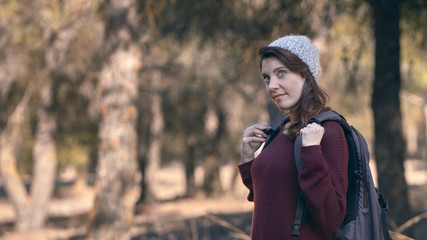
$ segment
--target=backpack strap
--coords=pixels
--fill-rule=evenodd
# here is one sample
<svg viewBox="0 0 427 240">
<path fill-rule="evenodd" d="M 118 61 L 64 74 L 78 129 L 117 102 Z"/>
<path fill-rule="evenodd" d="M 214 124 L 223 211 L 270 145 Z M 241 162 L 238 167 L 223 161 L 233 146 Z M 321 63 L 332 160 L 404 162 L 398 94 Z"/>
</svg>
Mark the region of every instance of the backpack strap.
<svg viewBox="0 0 427 240">
<path fill-rule="evenodd" d="M 299 230 L 302 224 L 307 221 L 307 220 L 310 216 L 309 210 L 307 205 L 306 203 L 306 199 L 305 194 L 301 191 L 298 198 L 296 211 L 295 212 L 293 227 L 291 235 L 295 236 L 299 236 L 300 235 Z M 296 165 L 297 171 L 298 172 L 300 172 L 304 167 L 300 159 L 300 151 L 302 144 L 302 137 L 298 134 L 297 136 L 294 143 L 294 160 Z"/>
<path fill-rule="evenodd" d="M 263 150 L 267 147 L 267 145 L 271 143 L 271 142 L 278 133 L 280 132 L 281 126 L 288 122 L 291 119 L 289 118 L 291 117 L 287 116 L 283 118 L 278 118 L 276 119 L 271 123 L 270 124 L 271 129 L 265 129 L 261 130 L 267 135 L 262 151 Z"/>
<path fill-rule="evenodd" d="M 346 122 L 345 118 L 334 110 L 330 110 L 328 111 L 322 112 L 311 119 L 310 119 L 308 123 L 312 123 L 315 122 L 319 124 L 320 124 L 326 121 L 336 121 L 340 123 L 341 124 L 343 119 Z"/>
<path fill-rule="evenodd" d="M 300 234 L 299 230 L 302 224 L 306 222 L 309 218 L 310 217 L 310 213 L 308 207 L 306 203 L 306 199 L 305 194 L 301 191 L 299 196 L 298 199 L 296 211 L 295 213 L 293 226 L 291 234 L 293 236 L 299 236 Z"/>
</svg>

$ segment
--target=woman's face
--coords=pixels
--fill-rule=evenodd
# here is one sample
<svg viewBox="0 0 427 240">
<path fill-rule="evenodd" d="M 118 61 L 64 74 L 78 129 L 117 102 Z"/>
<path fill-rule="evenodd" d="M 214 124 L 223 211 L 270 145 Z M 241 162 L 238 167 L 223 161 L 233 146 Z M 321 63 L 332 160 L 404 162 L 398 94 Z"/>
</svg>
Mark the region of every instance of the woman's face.
<svg viewBox="0 0 427 240">
<path fill-rule="evenodd" d="M 276 105 L 282 110 L 287 110 L 291 108 L 296 105 L 299 100 L 301 96 L 305 80 L 300 74 L 290 71 L 278 58 L 274 57 L 269 57 L 262 60 L 261 67 L 261 72 L 266 84 L 266 89 L 268 94 Z"/>
</svg>

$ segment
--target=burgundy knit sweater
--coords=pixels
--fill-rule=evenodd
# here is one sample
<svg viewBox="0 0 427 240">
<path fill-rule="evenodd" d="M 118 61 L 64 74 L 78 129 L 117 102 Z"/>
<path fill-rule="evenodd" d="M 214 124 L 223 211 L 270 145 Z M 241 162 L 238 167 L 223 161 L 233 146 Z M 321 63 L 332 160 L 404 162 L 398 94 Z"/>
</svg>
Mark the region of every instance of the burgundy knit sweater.
<svg viewBox="0 0 427 240">
<path fill-rule="evenodd" d="M 293 156 L 294 142 L 286 135 L 280 132 L 267 147 L 252 161 L 239 165 L 239 169 L 243 182 L 250 190 L 248 200 L 254 202 L 251 236 L 253 240 L 269 240 L 302 239 L 310 240 L 321 239 L 331 239 L 345 217 L 346 195 L 348 183 L 347 178 L 348 150 L 343 130 L 337 122 L 327 122 L 323 124 L 325 131 L 320 146 L 301 147 L 300 157 L 304 168 L 298 175 Z M 311 216 L 309 221 L 301 226 L 299 238 L 291 235 L 298 196 L 301 190 L 305 193 L 307 203 Z"/>
</svg>

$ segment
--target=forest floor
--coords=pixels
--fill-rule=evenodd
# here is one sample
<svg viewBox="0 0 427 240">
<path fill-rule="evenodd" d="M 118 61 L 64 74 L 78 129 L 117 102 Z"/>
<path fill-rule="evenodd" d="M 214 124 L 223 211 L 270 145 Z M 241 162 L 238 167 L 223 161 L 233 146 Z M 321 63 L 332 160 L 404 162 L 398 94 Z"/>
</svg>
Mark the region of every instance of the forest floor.
<svg viewBox="0 0 427 240">
<path fill-rule="evenodd" d="M 137 206 L 132 230 L 133 240 L 216 240 L 249 239 L 250 228 L 253 204 L 245 200 L 247 192 L 238 177 L 233 183 L 234 166 L 225 166 L 221 172 L 223 187 L 228 193 L 216 198 L 207 198 L 203 196 L 198 196 L 194 198 L 180 198 L 184 191 L 184 178 L 182 166 L 175 163 L 161 169 L 157 176 L 156 187 L 160 201 L 149 205 L 141 204 Z M 38 231 L 25 234 L 19 234 L 13 231 L 14 212 L 0 185 L 0 240 L 63 240 L 68 239 L 73 240 L 84 239 L 86 228 L 87 213 L 93 202 L 94 195 L 92 187 L 80 181 L 73 184 L 63 184 L 56 189 L 54 198 L 49 205 L 49 219 L 45 227 Z M 412 209 L 417 213 L 427 212 L 427 162 L 419 160 L 408 160 L 405 164 L 406 176 L 409 187 L 409 195 Z M 425 219 L 411 227 L 414 239 L 427 240 L 427 220 Z M 65 183 L 72 179 L 73 171 L 69 171 L 62 174 Z M 200 185 L 203 174 L 199 168 L 196 172 L 196 181 Z M 375 172 L 375 165 L 371 166 Z"/>
</svg>

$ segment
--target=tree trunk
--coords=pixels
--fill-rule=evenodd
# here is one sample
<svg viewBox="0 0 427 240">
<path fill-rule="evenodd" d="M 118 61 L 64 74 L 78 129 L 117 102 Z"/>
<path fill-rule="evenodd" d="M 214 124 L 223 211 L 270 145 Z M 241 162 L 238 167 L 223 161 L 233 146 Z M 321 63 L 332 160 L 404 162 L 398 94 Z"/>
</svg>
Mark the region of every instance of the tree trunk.
<svg viewBox="0 0 427 240">
<path fill-rule="evenodd" d="M 33 91 L 33 84 L 30 84 L 20 102 L 8 119 L 6 126 L 0 136 L 0 167 L 2 179 L 9 199 L 13 207 L 18 220 L 24 218 L 29 209 L 28 205 L 29 201 L 27 192 L 21 177 L 18 172 L 17 167 L 16 154 L 19 149 L 19 140 L 23 137 L 21 132 L 23 121 L 26 117 L 25 115 L 28 110 L 28 103 Z"/>
<path fill-rule="evenodd" d="M 186 157 L 184 162 L 185 164 L 186 187 L 186 196 L 188 197 L 192 197 L 196 195 L 197 190 L 195 178 L 195 171 L 196 165 L 195 167 L 196 158 L 195 160 L 196 140 L 197 142 L 196 138 L 197 137 L 192 134 L 188 135 L 190 136 L 186 136 L 187 147 L 186 150 Z"/>
<path fill-rule="evenodd" d="M 33 150 L 34 163 L 33 172 L 33 180 L 31 186 L 31 196 L 27 192 L 23 182 L 17 170 L 16 163 L 16 152 L 18 149 L 19 140 L 22 136 L 20 130 L 29 99 L 32 92 L 33 84 L 30 84 L 19 105 L 9 119 L 6 127 L 1 136 L 1 155 L 0 159 L 1 165 L 1 171 L 8 196 L 14 208 L 16 216 L 15 229 L 20 232 L 26 232 L 38 229 L 42 227 L 47 217 L 47 206 L 52 194 L 54 186 L 56 170 L 56 148 L 53 135 L 56 130 L 56 120 L 51 111 L 52 98 L 51 91 L 51 85 L 49 81 L 40 86 L 40 104 L 38 112 L 38 122 L 36 131 L 35 144 Z"/>
<path fill-rule="evenodd" d="M 48 79 L 44 84 L 42 84 L 39 93 L 41 103 L 37 112 L 38 120 L 35 139 L 35 143 L 33 149 L 33 177 L 31 187 L 31 194 L 30 199 L 33 201 L 28 201 L 28 205 L 21 207 L 23 208 L 17 211 L 20 212 L 17 217 L 16 224 L 16 229 L 21 232 L 38 229 L 42 227 L 47 217 L 47 212 L 48 204 L 53 192 L 56 174 L 57 161 L 56 154 L 56 144 L 53 136 L 56 130 L 56 119 L 51 110 L 52 104 L 52 92 L 51 83 Z"/>
<path fill-rule="evenodd" d="M 427 93 L 425 93 L 424 96 L 422 111 L 423 111 L 423 118 L 424 124 L 422 129 L 425 131 L 423 131 L 422 142 L 422 158 L 423 160 L 427 160 Z"/>
<path fill-rule="evenodd" d="M 212 153 L 214 154 L 209 155 L 205 160 L 204 167 L 204 180 L 203 189 L 208 196 L 217 197 L 215 196 L 220 196 L 222 193 L 222 188 L 220 178 L 220 163 L 218 154 Z"/>
<path fill-rule="evenodd" d="M 378 174 L 379 189 L 390 201 L 389 217 L 399 225 L 409 217 L 410 211 L 408 211 L 409 207 L 407 186 L 404 174 L 404 167 L 405 143 L 402 132 L 402 118 L 400 108 L 400 104 L 399 93 L 401 85 L 400 66 L 400 46 L 399 42 L 400 32 L 399 28 L 400 10 L 400 0 L 371 0 L 370 3 L 373 9 L 374 19 L 374 29 L 376 42 L 375 49 L 375 79 L 373 85 L 372 106 L 375 124 L 375 132 L 374 151 L 377 164 Z"/>
<path fill-rule="evenodd" d="M 152 202 L 156 200 L 154 185 L 155 177 L 161 165 L 161 158 L 162 138 L 164 125 L 162 105 L 162 100 L 160 95 L 161 87 L 161 73 L 159 70 L 155 70 L 151 79 L 152 100 L 151 107 L 152 120 L 150 126 L 150 143 L 148 151 L 147 161 L 145 171 L 145 185 L 146 187 L 144 196 L 145 198 L 145 202 Z"/>
<path fill-rule="evenodd" d="M 140 176 L 137 165 L 137 136 L 136 125 L 137 113 L 135 102 L 138 98 L 138 73 L 141 66 L 140 59 L 140 50 L 135 36 L 136 16 L 136 2 L 132 1 L 111 0 L 106 5 L 108 23 L 106 27 L 105 52 L 105 61 L 101 70 L 98 88 L 101 93 L 101 109 L 102 117 L 99 128 L 98 162 L 95 187 L 96 195 L 94 205 L 89 214 L 89 219 L 87 233 L 88 238 L 105 240 L 112 239 L 131 239 L 130 229 L 132 225 L 135 205 L 139 195 L 139 187 Z"/>
<path fill-rule="evenodd" d="M 46 33 L 45 39 L 49 40 L 44 48 L 40 49 L 41 55 L 39 60 L 34 67 L 38 69 L 36 78 L 31 80 L 28 89 L 20 103 L 15 111 L 8 120 L 7 126 L 1 136 L 1 163 L 2 173 L 8 195 L 11 202 L 14 207 L 16 218 L 15 229 L 21 232 L 25 232 L 38 229 L 42 227 L 47 217 L 47 213 L 48 203 L 53 192 L 54 187 L 57 163 L 56 154 L 56 144 L 53 136 L 56 130 L 56 117 L 52 109 L 53 100 L 52 91 L 52 81 L 51 74 L 59 69 L 61 65 L 65 63 L 67 51 L 74 36 L 75 29 L 70 25 L 65 25 L 57 31 L 53 31 L 48 19 L 44 19 L 41 26 Z M 16 168 L 16 154 L 15 154 L 23 136 L 19 133 L 22 126 L 22 120 L 29 117 L 22 116 L 24 109 L 28 108 L 27 104 L 32 93 L 38 87 L 39 102 L 37 114 L 38 120 L 35 133 L 35 143 L 33 149 L 33 172 L 30 195 L 28 194 Z M 38 5 L 45 3 L 41 0 Z"/>
<path fill-rule="evenodd" d="M 221 165 L 220 154 L 220 141 L 223 134 L 225 130 L 225 116 L 223 112 L 218 107 L 214 107 L 212 110 L 208 111 L 207 116 L 205 123 L 205 131 L 207 134 L 209 141 L 207 148 L 208 148 L 208 155 L 205 160 L 204 167 L 204 180 L 203 189 L 208 196 L 217 196 L 222 194 L 222 189 L 220 177 L 220 169 Z"/>
</svg>

